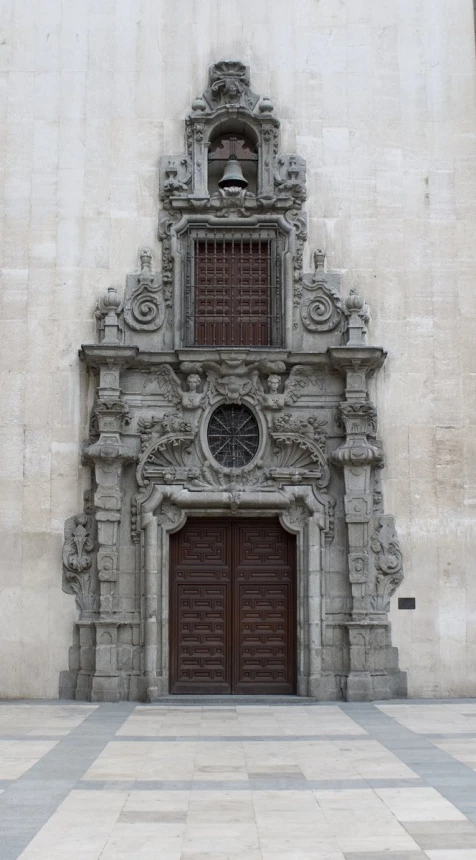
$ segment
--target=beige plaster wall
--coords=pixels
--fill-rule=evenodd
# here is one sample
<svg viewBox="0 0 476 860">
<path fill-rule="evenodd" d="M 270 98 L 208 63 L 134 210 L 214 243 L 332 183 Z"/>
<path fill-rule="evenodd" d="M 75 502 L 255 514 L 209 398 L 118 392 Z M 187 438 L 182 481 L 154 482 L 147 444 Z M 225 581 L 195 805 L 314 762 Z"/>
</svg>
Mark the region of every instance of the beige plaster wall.
<svg viewBox="0 0 476 860">
<path fill-rule="evenodd" d="M 24 0 L 3 0 L 0 46 L 0 140 L 3 173 L 0 438 L 0 696 L 57 696 L 58 672 L 66 667 L 75 610 L 73 598 L 61 593 L 61 545 L 64 518 L 79 510 L 87 478 L 79 464 L 79 445 L 86 432 L 86 384 L 76 357 L 79 344 L 94 339 L 93 313 L 96 299 L 111 282 L 122 288 L 125 274 L 136 266 L 138 246 L 150 243 L 157 257 L 157 156 L 183 149 L 183 119 L 193 97 L 205 89 L 209 64 L 221 58 L 240 58 L 251 66 L 253 90 L 271 96 L 282 121 L 282 148 L 299 151 L 308 161 L 309 262 L 316 245 L 326 249 L 329 266 L 345 271 L 345 289 L 356 283 L 372 306 L 371 341 L 388 347 L 389 360 L 376 392 L 388 462 L 384 474 L 386 510 L 396 516 L 405 555 L 406 579 L 398 594 L 417 597 L 417 612 L 393 612 L 394 632 L 413 695 L 476 695 L 476 415 L 475 300 L 476 228 L 476 74 L 471 0 L 225 0 Z"/>
</svg>

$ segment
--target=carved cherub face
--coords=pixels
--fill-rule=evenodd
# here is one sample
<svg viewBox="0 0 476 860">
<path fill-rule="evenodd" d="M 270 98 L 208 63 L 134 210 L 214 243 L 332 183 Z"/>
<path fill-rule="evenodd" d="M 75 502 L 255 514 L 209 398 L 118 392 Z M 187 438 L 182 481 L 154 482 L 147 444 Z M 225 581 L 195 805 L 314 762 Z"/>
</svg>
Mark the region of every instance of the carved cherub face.
<svg viewBox="0 0 476 860">
<path fill-rule="evenodd" d="M 268 381 L 269 391 L 272 393 L 277 393 L 279 388 L 280 382 L 280 378 L 278 375 L 272 374 L 268 377 Z"/>
<path fill-rule="evenodd" d="M 197 374 L 191 374 L 187 376 L 187 381 L 188 387 L 191 392 L 196 391 L 199 386 L 201 382 L 201 377 Z"/>
<path fill-rule="evenodd" d="M 226 97 L 233 101 L 237 100 L 240 96 L 241 92 L 240 93 L 240 88 L 237 82 L 233 80 L 228 80 L 225 84 L 224 90 Z"/>
</svg>

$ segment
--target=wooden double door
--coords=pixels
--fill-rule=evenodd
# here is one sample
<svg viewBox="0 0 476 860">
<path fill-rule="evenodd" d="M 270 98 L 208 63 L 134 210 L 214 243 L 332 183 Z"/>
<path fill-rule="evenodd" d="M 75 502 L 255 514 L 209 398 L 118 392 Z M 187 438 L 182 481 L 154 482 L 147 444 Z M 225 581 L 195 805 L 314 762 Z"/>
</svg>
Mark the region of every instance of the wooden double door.
<svg viewBox="0 0 476 860">
<path fill-rule="evenodd" d="M 180 532 L 171 536 L 170 607 L 170 650 L 171 694 L 291 694 L 295 692 L 296 659 L 295 537 L 284 531 L 277 519 L 198 519 L 190 518 Z"/>
</svg>

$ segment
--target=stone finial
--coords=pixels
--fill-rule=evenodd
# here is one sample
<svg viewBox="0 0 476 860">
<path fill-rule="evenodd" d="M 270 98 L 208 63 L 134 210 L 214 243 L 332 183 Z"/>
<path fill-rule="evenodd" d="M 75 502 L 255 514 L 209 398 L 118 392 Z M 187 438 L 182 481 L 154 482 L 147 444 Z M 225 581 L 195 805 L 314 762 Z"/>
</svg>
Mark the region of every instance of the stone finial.
<svg viewBox="0 0 476 860">
<path fill-rule="evenodd" d="M 207 107 L 207 106 L 202 96 L 199 97 L 195 98 L 192 103 L 192 110 L 196 112 L 201 112 L 206 111 Z"/>
<path fill-rule="evenodd" d="M 106 295 L 105 295 L 98 301 L 95 315 L 99 322 L 100 329 L 103 333 L 102 342 L 116 345 L 121 343 L 121 334 L 122 330 L 118 315 L 122 310 L 123 305 L 116 288 L 112 286 L 108 288 Z"/>
<path fill-rule="evenodd" d="M 314 260 L 315 271 L 321 270 L 323 271 L 325 267 L 325 262 L 326 256 L 324 252 L 320 249 L 316 249 L 313 256 Z"/>
<path fill-rule="evenodd" d="M 106 313 L 117 313 L 121 305 L 121 300 L 118 294 L 116 287 L 112 286 L 108 288 L 107 293 L 103 300 L 103 306 Z"/>
<path fill-rule="evenodd" d="M 262 113 L 270 113 L 274 111 L 274 106 L 269 98 L 270 97 L 263 97 L 259 104 L 259 111 Z"/>
<path fill-rule="evenodd" d="M 365 344 L 365 335 L 367 331 L 366 324 L 369 320 L 369 310 L 363 299 L 356 288 L 351 288 L 348 296 L 345 301 L 346 314 L 348 318 L 347 328 L 348 334 L 347 346 L 358 346 Z"/>
<path fill-rule="evenodd" d="M 140 254 L 141 268 L 142 272 L 146 271 L 148 272 L 152 271 L 152 252 L 147 248 L 143 248 Z"/>
</svg>

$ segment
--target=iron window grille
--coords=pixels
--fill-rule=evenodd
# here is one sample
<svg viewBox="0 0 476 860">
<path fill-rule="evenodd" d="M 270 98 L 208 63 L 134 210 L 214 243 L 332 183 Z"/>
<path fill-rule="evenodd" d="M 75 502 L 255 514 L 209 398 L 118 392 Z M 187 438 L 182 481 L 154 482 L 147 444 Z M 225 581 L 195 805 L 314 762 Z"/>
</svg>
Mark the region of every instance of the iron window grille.
<svg viewBox="0 0 476 860">
<path fill-rule="evenodd" d="M 228 405 L 224 404 L 216 408 L 210 418 L 207 431 L 207 438 L 210 451 L 218 463 L 224 467 L 239 468 L 249 464 L 256 454 L 259 444 L 259 430 L 257 421 L 251 410 L 245 406 L 234 404 Z"/>
<path fill-rule="evenodd" d="M 188 238 L 187 251 L 185 297 L 186 319 L 186 346 L 266 347 L 282 345 L 282 291 L 280 238 L 275 230 L 261 229 L 244 231 L 203 229 L 191 231 Z"/>
</svg>

